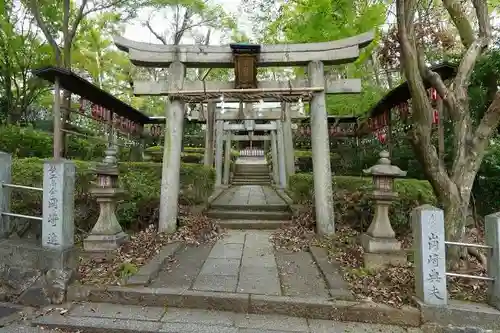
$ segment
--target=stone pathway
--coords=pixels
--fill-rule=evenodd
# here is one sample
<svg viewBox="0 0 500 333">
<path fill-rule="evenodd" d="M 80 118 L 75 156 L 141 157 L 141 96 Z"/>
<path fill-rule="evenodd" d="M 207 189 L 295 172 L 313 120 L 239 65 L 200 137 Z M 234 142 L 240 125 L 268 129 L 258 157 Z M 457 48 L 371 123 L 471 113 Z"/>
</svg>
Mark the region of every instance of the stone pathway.
<svg viewBox="0 0 500 333">
<path fill-rule="evenodd" d="M 324 320 L 316 320 L 280 315 L 269 315 L 247 314 L 207 310 L 155 307 L 127 306 L 103 303 L 85 303 L 81 304 L 68 305 L 69 311 L 61 316 L 58 311 L 36 319 L 34 324 L 50 328 L 57 327 L 88 332 L 106 331 L 113 332 L 129 332 L 210 333 L 290 333 L 294 332 L 305 333 L 368 333 L 372 332 L 401 333 L 409 332 L 414 333 L 420 333 L 420 330 L 412 328 L 408 329 L 390 325 L 386 325 L 340 322 Z M 34 333 L 40 331 L 2 331 L 0 328 L 0 332 L 17 332 Z"/>
<path fill-rule="evenodd" d="M 218 241 L 213 247 L 205 245 L 196 247 L 192 246 L 186 246 L 182 248 L 152 282 L 150 286 L 155 287 L 183 288 L 187 290 L 253 294 L 275 296 L 318 296 L 326 299 L 331 297 L 327 284 L 320 270 L 313 259 L 310 252 L 298 252 L 274 251 L 273 246 L 270 241 L 271 231 L 254 231 L 230 230 L 226 236 Z M 342 287 L 348 289 L 344 281 L 336 281 Z"/>
<path fill-rule="evenodd" d="M 276 205 L 287 206 L 285 201 L 278 195 L 274 189 L 269 186 L 253 185 L 247 185 L 243 186 L 235 186 L 230 188 L 223 193 L 212 203 L 212 206 L 263 206 Z"/>
</svg>

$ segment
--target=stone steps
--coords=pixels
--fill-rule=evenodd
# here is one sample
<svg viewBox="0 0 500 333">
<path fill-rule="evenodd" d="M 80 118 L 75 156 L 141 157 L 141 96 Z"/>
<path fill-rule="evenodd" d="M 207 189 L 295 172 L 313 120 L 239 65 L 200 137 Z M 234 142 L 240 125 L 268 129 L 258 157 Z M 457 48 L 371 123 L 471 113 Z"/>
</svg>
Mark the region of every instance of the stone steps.
<svg viewBox="0 0 500 333">
<path fill-rule="evenodd" d="M 254 181 L 250 180 L 246 181 L 241 180 L 239 181 L 232 181 L 231 184 L 236 186 L 251 185 L 263 185 L 261 186 L 270 185 L 271 183 L 271 181 L 264 181 L 258 180 L 260 181 Z"/>
<path fill-rule="evenodd" d="M 233 178 L 270 178 L 270 175 L 267 173 L 234 173 L 233 176 Z"/>
<path fill-rule="evenodd" d="M 63 316 L 56 311 L 54 315 L 49 314 L 35 319 L 32 324 L 52 328 L 76 328 L 84 332 L 135 332 L 136 327 L 132 321 L 136 320 L 144 325 L 137 326 L 137 332 L 149 332 L 144 322 L 148 319 L 136 317 L 149 316 L 155 308 L 166 310 L 167 314 L 178 310 L 191 311 L 197 309 L 204 310 L 227 311 L 248 316 L 253 314 L 264 315 L 271 318 L 277 315 L 294 316 L 312 319 L 347 321 L 386 324 L 410 326 L 420 326 L 420 313 L 417 309 L 405 307 L 401 309 L 391 307 L 370 302 L 365 302 L 329 299 L 314 297 L 291 297 L 263 295 L 247 293 L 214 292 L 187 290 L 183 288 L 161 288 L 114 286 L 78 286 L 79 292 L 69 292 L 75 296 L 71 301 L 76 302 L 86 301 L 91 302 L 90 309 L 87 313 L 74 313 L 70 311 Z M 99 308 L 107 303 L 121 308 L 112 314 Z M 103 317 L 108 319 L 99 323 L 95 317 Z M 162 332 L 185 332 L 182 330 L 163 330 Z M 167 320 L 163 318 L 154 320 L 159 324 Z M 221 332 L 206 329 L 198 332 Z M 208 318 L 218 319 L 213 313 Z M 158 332 L 159 327 L 155 326 L 153 332 Z M 121 331 L 121 326 L 129 330 Z M 257 332 L 268 333 L 264 329 Z M 102 330 L 93 330 L 99 326 Z M 185 330 L 193 333 L 199 331 Z"/>
<path fill-rule="evenodd" d="M 247 168 L 243 168 L 235 167 L 234 170 L 235 173 L 269 173 L 269 169 L 266 165 L 265 167 L 259 168 L 253 168 L 255 167 Z"/>
<path fill-rule="evenodd" d="M 254 332 L 265 333 L 294 332 L 298 333 L 321 332 L 372 332 L 381 331 L 399 333 L 407 332 L 405 327 L 389 326 L 378 326 L 371 329 L 369 324 L 350 322 L 345 323 L 333 321 L 317 320 L 311 319 L 309 315 L 292 317 L 295 313 L 288 313 L 283 315 L 255 314 L 250 314 L 227 311 L 215 311 L 207 309 L 188 309 L 182 308 L 153 306 L 143 307 L 135 305 L 123 305 L 108 303 L 84 303 L 71 306 L 65 306 L 69 311 L 62 315 L 57 310 L 36 318 L 33 323 L 41 328 L 25 326 L 18 329 L 4 331 L 11 333 L 30 333 L 55 332 L 46 329 L 62 329 L 69 332 L 143 333 L 171 332 L 186 333 L 233 333 Z M 355 313 L 352 312 L 342 317 L 351 317 Z"/>
<path fill-rule="evenodd" d="M 230 204 L 226 205 L 222 204 L 218 204 L 216 205 L 212 205 L 212 209 L 223 211 L 234 211 L 267 212 L 289 212 L 289 207 L 285 204 L 266 204 L 261 205 L 257 204 L 247 205 L 238 205 Z"/>
<path fill-rule="evenodd" d="M 290 221 L 266 220 L 220 220 L 218 222 L 219 226 L 226 229 L 241 230 L 275 230 L 280 228 L 284 224 Z"/>
<path fill-rule="evenodd" d="M 284 211 L 258 211 L 236 210 L 221 210 L 212 208 L 212 209 L 208 211 L 207 215 L 212 218 L 223 220 L 267 220 L 280 221 L 289 220 L 291 217 L 291 213 Z"/>
</svg>

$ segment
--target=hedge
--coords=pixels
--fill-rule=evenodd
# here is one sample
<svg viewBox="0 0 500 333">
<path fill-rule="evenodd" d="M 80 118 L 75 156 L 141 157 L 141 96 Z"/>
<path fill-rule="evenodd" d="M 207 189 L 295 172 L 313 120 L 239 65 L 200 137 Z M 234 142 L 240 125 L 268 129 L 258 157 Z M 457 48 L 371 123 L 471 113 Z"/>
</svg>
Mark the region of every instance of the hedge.
<svg viewBox="0 0 500 333">
<path fill-rule="evenodd" d="M 332 180 L 333 192 L 336 217 L 336 221 L 340 221 L 360 228 L 366 230 L 373 217 L 373 203 L 371 199 L 371 194 L 373 189 L 371 177 L 334 176 Z M 423 204 L 437 205 L 437 202 L 430 185 L 427 181 L 412 179 L 397 179 L 395 183 L 395 187 L 400 197 L 393 204 L 390 211 L 390 216 L 392 224 L 396 232 L 401 233 L 408 233 L 411 229 L 410 220 L 410 213 L 413 208 Z M 289 194 L 295 203 L 312 203 L 314 195 L 313 174 L 299 173 L 289 177 Z"/>
<path fill-rule="evenodd" d="M 0 151 L 7 152 L 18 158 L 28 158 L 32 157 L 43 158 L 49 158 L 53 156 L 53 138 L 52 133 L 36 129 L 32 127 L 23 127 L 11 125 L 0 126 Z M 107 146 L 102 142 L 98 142 L 72 135 L 67 135 L 68 143 L 67 158 L 72 159 L 92 161 L 101 161 L 104 157 L 104 152 Z M 129 161 L 131 154 L 131 148 L 120 147 L 118 158 L 124 161 Z"/>
<path fill-rule="evenodd" d="M 125 191 L 123 198 L 117 209 L 118 220 L 124 229 L 137 230 L 156 221 L 157 217 L 160 198 L 161 164 L 145 162 L 126 162 L 119 165 L 121 186 Z M 180 181 L 181 185 L 179 201 L 182 204 L 199 204 L 205 202 L 212 192 L 215 176 L 213 169 L 195 164 L 181 164 Z M 95 177 L 90 168 L 94 165 L 90 162 L 75 161 L 77 169 L 75 199 L 75 223 L 79 229 L 87 230 L 94 224 L 98 216 L 98 208 L 95 198 L 90 197 L 89 190 Z M 43 160 L 36 158 L 14 159 L 12 171 L 13 183 L 22 185 L 41 187 L 43 179 Z M 41 216 L 41 193 L 36 193 L 32 191 L 12 191 L 12 205 L 11 210 L 16 213 Z"/>
<path fill-rule="evenodd" d="M 193 163 L 202 164 L 204 160 L 204 153 L 205 149 L 197 147 L 183 147 L 183 151 L 181 154 L 181 161 L 184 163 Z M 145 150 L 145 154 L 151 156 L 151 159 L 155 162 L 161 162 L 163 159 L 163 146 L 153 146 L 149 147 Z M 233 161 L 239 156 L 239 152 L 232 149 L 231 156 Z"/>
</svg>

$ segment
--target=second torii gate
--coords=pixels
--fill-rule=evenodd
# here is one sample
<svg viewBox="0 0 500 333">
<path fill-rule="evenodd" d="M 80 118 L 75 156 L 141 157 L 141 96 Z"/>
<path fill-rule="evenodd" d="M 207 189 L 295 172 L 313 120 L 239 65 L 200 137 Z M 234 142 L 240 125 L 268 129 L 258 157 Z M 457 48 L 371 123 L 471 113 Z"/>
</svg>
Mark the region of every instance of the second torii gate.
<svg viewBox="0 0 500 333">
<path fill-rule="evenodd" d="M 325 79 L 324 65 L 335 65 L 353 62 L 359 57 L 361 48 L 368 46 L 375 36 L 372 32 L 336 41 L 319 43 L 272 45 L 241 45 L 219 46 L 181 45 L 161 45 L 136 42 L 120 37 L 114 39 L 118 48 L 129 53 L 130 60 L 137 66 L 169 68 L 169 80 L 160 82 L 134 82 L 134 92 L 138 95 L 169 95 L 169 105 L 166 126 L 162 177 L 159 227 L 160 231 L 172 232 L 176 229 L 180 163 L 184 112 L 184 103 L 197 103 L 216 102 L 222 100 L 249 103 L 261 100 L 265 101 L 269 100 L 292 103 L 299 101 L 310 102 L 310 107 L 312 136 L 313 170 L 317 231 L 321 234 L 331 234 L 335 233 L 328 128 L 325 94 L 340 93 L 360 93 L 362 82 L 358 79 L 347 79 L 337 80 Z M 282 82 L 257 82 L 257 67 L 274 67 L 276 66 L 307 66 L 308 79 Z M 236 82 L 226 82 L 185 81 L 186 67 L 199 68 L 235 68 Z M 216 126 L 223 130 L 224 125 L 219 122 Z"/>
</svg>

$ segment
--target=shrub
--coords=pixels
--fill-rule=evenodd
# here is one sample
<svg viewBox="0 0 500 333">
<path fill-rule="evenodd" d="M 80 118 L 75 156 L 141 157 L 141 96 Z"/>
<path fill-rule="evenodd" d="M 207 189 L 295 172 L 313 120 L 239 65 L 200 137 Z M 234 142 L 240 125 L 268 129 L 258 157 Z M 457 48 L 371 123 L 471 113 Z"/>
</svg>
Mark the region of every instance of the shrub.
<svg viewBox="0 0 500 333">
<path fill-rule="evenodd" d="M 371 177 L 334 176 L 332 181 L 336 220 L 345 223 L 352 225 L 365 231 L 372 219 L 373 213 L 373 203 L 371 199 L 371 193 L 373 189 Z M 410 221 L 410 213 L 413 208 L 423 204 L 429 204 L 436 205 L 436 200 L 429 182 L 413 179 L 397 179 L 395 183 L 395 187 L 400 197 L 391 205 L 390 216 L 393 227 L 397 233 L 406 233 L 411 230 Z M 290 177 L 289 182 L 289 194 L 294 202 L 307 204 L 313 202 L 314 194 L 313 178 L 312 174 L 300 173 Z"/>
<path fill-rule="evenodd" d="M 117 217 L 124 229 L 140 229 L 156 221 L 158 217 L 157 212 L 160 200 L 161 164 L 144 162 L 127 162 L 119 164 L 120 176 L 120 183 L 125 191 L 122 202 L 117 207 Z M 95 178 L 94 173 L 90 170 L 94 163 L 89 162 L 75 161 L 76 167 L 75 214 L 75 222 L 78 228 L 88 231 L 98 218 L 98 207 L 95 199 L 90 194 L 91 183 Z M 180 179 L 181 184 L 179 202 L 183 204 L 199 204 L 205 202 L 212 191 L 215 176 L 213 169 L 194 164 L 181 164 Z M 28 186 L 42 187 L 43 178 L 43 160 L 35 158 L 27 159 L 14 159 L 12 171 L 13 183 Z M 40 192 L 16 190 L 12 192 L 12 203 L 11 210 L 16 213 L 41 216 L 42 196 Z"/>
<path fill-rule="evenodd" d="M 33 157 L 44 158 L 50 158 L 53 154 L 53 138 L 52 133 L 35 129 L 31 127 L 24 127 L 9 125 L 0 127 L 0 151 L 11 153 L 14 157 L 25 158 Z M 68 135 L 68 158 L 72 159 L 87 160 L 101 160 L 104 156 L 105 144 L 101 143 L 91 142 L 83 138 L 72 135 Z"/>
</svg>

